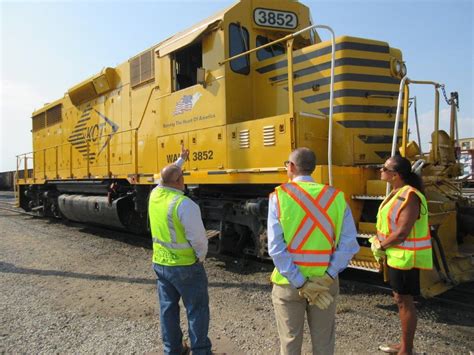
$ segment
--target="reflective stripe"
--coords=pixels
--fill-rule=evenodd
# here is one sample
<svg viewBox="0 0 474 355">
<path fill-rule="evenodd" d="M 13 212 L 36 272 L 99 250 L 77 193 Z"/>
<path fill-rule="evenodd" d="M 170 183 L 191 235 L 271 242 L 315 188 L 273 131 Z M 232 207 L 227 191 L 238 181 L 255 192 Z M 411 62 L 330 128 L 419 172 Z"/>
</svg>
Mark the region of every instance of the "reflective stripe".
<svg viewBox="0 0 474 355">
<path fill-rule="evenodd" d="M 431 248 L 432 246 L 431 240 L 431 236 L 429 235 L 421 238 L 407 238 L 404 242 L 397 245 L 391 247 L 409 250 L 415 250 Z M 388 236 L 378 231 L 377 232 L 377 238 L 381 241 L 382 241 L 388 237 Z"/>
<path fill-rule="evenodd" d="M 397 229 L 396 220 L 397 213 L 403 202 L 397 198 L 395 202 L 390 210 L 388 218 L 389 220 L 389 224 L 390 232 L 394 231 Z"/>
<path fill-rule="evenodd" d="M 309 217 L 320 227 L 321 232 L 325 235 L 329 242 L 333 245 L 334 233 L 332 222 L 329 218 L 326 213 L 323 213 L 320 206 L 316 204 L 314 200 L 295 184 L 290 183 L 281 185 L 282 189 L 286 192 L 307 212 Z"/>
<path fill-rule="evenodd" d="M 402 243 L 398 245 L 394 246 L 400 248 L 412 250 L 422 249 L 431 248 L 432 244 L 431 243 L 431 239 L 413 239 L 410 241 L 406 240 Z"/>
<path fill-rule="evenodd" d="M 316 226 L 316 224 L 310 219 L 306 216 L 301 223 L 298 228 L 293 238 L 289 244 L 288 249 L 290 252 L 294 250 L 300 249 L 303 247 L 305 239 L 306 236 L 310 235 Z"/>
<path fill-rule="evenodd" d="M 318 197 L 318 201 L 320 205 L 323 209 L 327 209 L 328 206 L 336 196 L 338 191 L 326 185 L 322 192 Z"/>
<path fill-rule="evenodd" d="M 293 262 L 296 264 L 301 264 L 312 265 L 310 264 L 321 266 L 328 265 L 330 260 L 330 254 L 294 254 L 292 253 Z"/>
<path fill-rule="evenodd" d="M 154 243 L 156 243 L 161 245 L 164 247 L 171 249 L 186 249 L 191 247 L 190 243 L 189 242 L 185 243 L 167 243 L 162 241 L 155 237 L 152 237 L 153 244 Z"/>
<path fill-rule="evenodd" d="M 390 210 L 388 218 L 389 218 L 390 228 L 391 232 L 397 229 L 397 227 L 396 222 L 401 211 L 401 207 L 406 200 L 407 197 L 411 190 L 407 188 L 399 195 L 398 195 L 394 204 Z"/>
<path fill-rule="evenodd" d="M 181 197 L 181 195 L 177 195 L 175 196 L 174 196 L 169 206 L 168 211 L 167 217 L 168 225 L 169 230 L 172 243 L 172 244 L 176 244 L 177 238 L 173 220 L 173 212 L 176 205 L 178 201 Z"/>
</svg>

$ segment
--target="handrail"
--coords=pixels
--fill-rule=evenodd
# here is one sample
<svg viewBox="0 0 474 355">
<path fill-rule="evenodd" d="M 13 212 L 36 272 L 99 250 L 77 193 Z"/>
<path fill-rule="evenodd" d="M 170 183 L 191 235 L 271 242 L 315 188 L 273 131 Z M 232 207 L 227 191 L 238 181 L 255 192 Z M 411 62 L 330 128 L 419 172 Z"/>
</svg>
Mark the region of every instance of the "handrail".
<svg viewBox="0 0 474 355">
<path fill-rule="evenodd" d="M 16 156 L 16 168 L 15 173 L 16 177 L 15 178 L 16 184 L 18 184 L 18 182 L 21 170 L 20 171 L 20 166 L 23 160 L 23 179 L 27 179 L 29 175 L 28 172 L 28 161 L 29 159 L 34 160 L 32 156 L 27 156 L 34 153 L 32 152 L 27 152 L 29 153 L 25 153 L 17 155 Z"/>
<path fill-rule="evenodd" d="M 335 34 L 331 27 L 324 25 L 316 25 L 315 28 L 323 28 L 328 30 L 331 34 L 331 45 L 332 49 L 331 56 L 331 68 L 330 91 L 329 114 L 328 140 L 328 169 L 329 185 L 333 185 L 332 160 L 332 149 L 333 127 L 333 110 L 334 88 L 334 81 L 335 59 Z"/>
<path fill-rule="evenodd" d="M 404 101 L 403 106 L 404 110 L 403 115 L 403 121 L 402 138 L 401 153 L 404 158 L 406 155 L 406 151 L 408 135 L 408 119 L 409 109 L 408 111 L 409 105 L 409 88 L 407 84 L 404 87 Z M 398 136 L 398 130 L 397 132 L 397 138 Z"/>
<path fill-rule="evenodd" d="M 333 185 L 332 162 L 332 142 L 333 120 L 333 109 L 334 87 L 335 50 L 335 33 L 332 28 L 326 25 L 320 25 L 314 24 L 276 40 L 246 51 L 225 59 L 218 64 L 222 65 L 233 60 L 281 42 L 287 41 L 288 81 L 289 113 L 293 116 L 294 101 L 293 82 L 293 58 L 292 47 L 294 38 L 304 32 L 317 28 L 321 28 L 330 31 L 331 35 L 331 45 L 332 49 L 331 56 L 331 68 L 330 91 L 329 116 L 328 139 L 328 175 L 329 185 Z M 292 142 L 292 149 L 293 147 L 293 140 Z"/>
<path fill-rule="evenodd" d="M 414 110 L 416 125 L 417 131 L 417 135 L 420 152 L 420 156 L 421 155 L 423 154 L 420 131 L 419 124 L 418 114 L 417 110 L 417 106 L 416 95 L 414 98 Z"/>
<path fill-rule="evenodd" d="M 435 89 L 435 135 L 432 146 L 433 152 L 433 157 L 436 162 L 438 158 L 438 141 L 439 119 L 439 93 L 438 88 L 442 85 L 438 83 L 433 81 L 428 81 L 412 80 L 407 77 L 409 76 L 405 76 L 401 79 L 400 83 L 396 114 L 393 137 L 392 141 L 391 156 L 395 155 L 398 132 L 399 122 L 400 121 L 401 105 L 402 96 L 405 86 L 411 84 L 433 85 Z M 386 195 L 388 195 L 390 191 L 390 186 L 387 182 Z M 404 124 L 408 125 L 408 122 L 404 122 Z M 404 121 L 408 120 L 408 115 L 406 115 L 407 119 Z"/>
<path fill-rule="evenodd" d="M 154 86 L 150 92 L 149 96 L 147 100 L 147 102 L 144 109 L 138 126 L 134 128 L 138 130 L 141 126 L 143 120 L 150 101 L 152 95 L 155 90 L 159 88 L 158 86 Z"/>
</svg>

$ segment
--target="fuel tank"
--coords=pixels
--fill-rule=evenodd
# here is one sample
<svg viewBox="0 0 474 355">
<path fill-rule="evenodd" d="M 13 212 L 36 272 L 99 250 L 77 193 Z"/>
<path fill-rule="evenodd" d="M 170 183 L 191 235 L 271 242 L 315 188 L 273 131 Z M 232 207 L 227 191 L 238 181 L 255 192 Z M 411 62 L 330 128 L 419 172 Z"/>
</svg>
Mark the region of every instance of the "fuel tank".
<svg viewBox="0 0 474 355">
<path fill-rule="evenodd" d="M 120 217 L 119 211 L 119 207 L 125 198 L 119 198 L 110 203 L 107 196 L 98 196 L 76 195 L 63 194 L 58 197 L 58 203 L 60 211 L 67 219 L 78 222 L 98 224 L 97 225 L 109 226 L 122 229 L 127 229 Z"/>
</svg>

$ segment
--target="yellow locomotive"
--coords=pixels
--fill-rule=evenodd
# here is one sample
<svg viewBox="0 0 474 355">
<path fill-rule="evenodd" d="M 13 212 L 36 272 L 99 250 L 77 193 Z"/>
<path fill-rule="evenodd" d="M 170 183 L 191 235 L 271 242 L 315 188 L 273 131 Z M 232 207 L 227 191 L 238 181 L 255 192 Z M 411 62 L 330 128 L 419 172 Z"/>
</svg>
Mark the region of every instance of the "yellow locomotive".
<svg viewBox="0 0 474 355">
<path fill-rule="evenodd" d="M 210 237 L 216 236 L 218 250 L 239 252 L 267 258 L 266 231 L 266 214 L 269 192 L 287 179 L 283 161 L 294 148 L 304 146 L 315 150 L 319 165 L 313 176 L 317 182 L 333 184 L 344 191 L 359 227 L 361 251 L 352 262 L 353 267 L 379 271 L 380 267 L 371 256 L 367 241 L 374 228 L 375 211 L 385 187 L 378 182 L 377 169 L 391 153 L 393 136 L 405 153 L 408 112 L 408 90 L 402 108 L 397 104 L 401 79 L 407 74 L 401 51 L 384 42 L 346 36 L 336 37 L 329 41 L 321 41 L 317 29 L 333 31 L 328 27 L 313 25 L 308 7 L 294 1 L 242 0 L 236 4 L 140 53 L 114 68 L 105 68 L 96 75 L 70 88 L 63 97 L 34 112 L 32 118 L 33 152 L 18 157 L 18 169 L 27 169 L 32 159 L 34 165 L 33 174 L 18 180 L 18 203 L 26 210 L 82 222 L 108 225 L 141 233 L 147 229 L 147 199 L 159 176 L 160 169 L 177 158 L 182 143 L 191 150 L 190 158 L 185 164 L 185 178 L 191 197 L 198 201 Z M 456 215 L 456 210 L 447 227 L 440 229 L 440 237 L 449 240 L 449 247 L 457 246 L 455 231 Z M 430 286 L 445 280 L 441 270 L 430 278 Z M 463 270 L 453 283 L 472 276 L 472 270 Z M 398 107 L 404 123 L 394 130 Z"/>
</svg>

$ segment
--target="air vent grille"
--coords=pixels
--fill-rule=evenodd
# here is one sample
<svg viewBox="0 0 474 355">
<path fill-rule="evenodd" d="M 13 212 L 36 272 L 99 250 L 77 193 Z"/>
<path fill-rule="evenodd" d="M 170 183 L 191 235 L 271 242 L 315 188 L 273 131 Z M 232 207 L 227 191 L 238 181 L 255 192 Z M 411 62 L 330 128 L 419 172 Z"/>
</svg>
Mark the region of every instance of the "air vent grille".
<svg viewBox="0 0 474 355">
<path fill-rule="evenodd" d="M 246 130 L 241 130 L 239 133 L 239 137 L 240 149 L 245 149 L 250 147 L 250 134 L 249 129 L 244 129 Z"/>
<path fill-rule="evenodd" d="M 273 125 L 269 126 L 264 126 L 263 129 L 263 145 L 266 146 L 274 146 L 276 142 L 275 133 L 275 126 Z"/>
<path fill-rule="evenodd" d="M 46 127 L 46 113 L 44 112 L 32 117 L 32 124 L 33 132 L 35 132 Z"/>
<path fill-rule="evenodd" d="M 137 86 L 145 82 L 150 81 L 154 79 L 154 71 L 153 50 L 149 50 L 138 56 L 130 60 L 130 80 L 132 88 Z"/>
<path fill-rule="evenodd" d="M 46 114 L 47 118 L 47 126 L 49 126 L 53 125 L 62 121 L 62 106 L 61 104 L 53 107 L 47 110 Z"/>
</svg>

